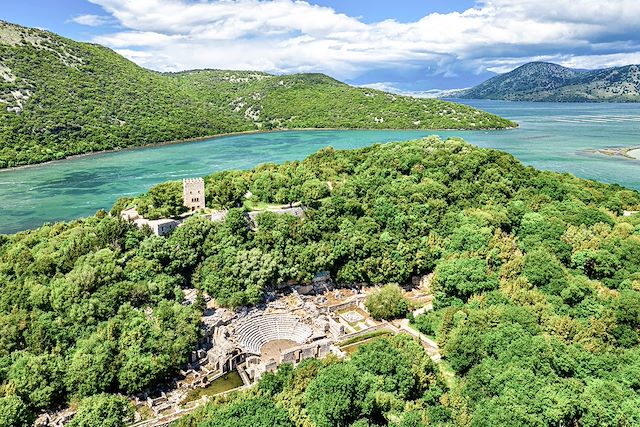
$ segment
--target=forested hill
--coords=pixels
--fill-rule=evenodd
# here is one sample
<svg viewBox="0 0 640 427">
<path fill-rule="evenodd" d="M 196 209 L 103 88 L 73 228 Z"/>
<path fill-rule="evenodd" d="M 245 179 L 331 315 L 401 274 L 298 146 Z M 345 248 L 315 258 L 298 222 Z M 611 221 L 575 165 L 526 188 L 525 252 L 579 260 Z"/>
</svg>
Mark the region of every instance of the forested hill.
<svg viewBox="0 0 640 427">
<path fill-rule="evenodd" d="M 278 76 L 257 72 L 205 70 L 168 74 L 163 74 L 143 69 L 107 48 L 98 45 L 76 42 L 45 31 L 21 27 L 0 21 L 0 168 L 58 159 L 75 154 L 241 131 L 295 128 L 385 128 L 430 129 L 442 128 L 469 129 L 503 128 L 516 125 L 501 118 L 465 106 L 434 100 L 415 99 L 368 89 L 354 88 L 321 74 L 305 74 Z"/>
<path fill-rule="evenodd" d="M 549 101 L 572 102 L 640 102 L 640 66 L 635 65 L 588 71 L 577 70 L 566 68 L 556 64 L 540 62 L 532 62 L 524 65 L 510 72 L 494 77 L 479 85 L 456 93 L 453 97 L 472 99 L 488 99 L 518 101 Z"/>
<path fill-rule="evenodd" d="M 164 183 L 135 200 L 121 199 L 111 213 L 67 223 L 59 223 L 0 238 L 0 425 L 29 426 L 33 413 L 82 400 L 82 413 L 97 419 L 94 423 L 78 422 L 72 426 L 99 427 L 111 406 L 86 398 L 103 393 L 136 393 L 163 382 L 184 365 L 199 336 L 199 305 L 183 306 L 183 287 L 196 286 L 227 307 L 259 303 L 265 291 L 280 283 L 309 281 L 317 271 L 329 270 L 337 283 L 408 284 L 413 276 L 433 272 L 434 311 L 413 320 L 416 327 L 438 340 L 444 360 L 436 369 L 401 338 L 366 349 L 343 364 L 312 363 L 261 384 L 258 401 L 242 395 L 229 406 L 211 407 L 183 425 L 188 426 L 494 426 L 637 426 L 640 422 L 640 214 L 624 216 L 624 211 L 640 210 L 640 192 L 523 166 L 509 154 L 474 147 L 459 140 L 430 139 L 343 151 L 326 148 L 302 161 L 263 165 L 251 170 L 218 172 L 205 178 L 207 201 L 210 208 L 230 208 L 224 223 L 194 216 L 165 238 L 155 237 L 119 219 L 118 210 L 135 203 L 166 212 L 181 206 L 181 182 Z M 304 218 L 267 212 L 257 216 L 257 230 L 248 231 L 243 209 L 300 200 L 308 207 Z"/>
</svg>

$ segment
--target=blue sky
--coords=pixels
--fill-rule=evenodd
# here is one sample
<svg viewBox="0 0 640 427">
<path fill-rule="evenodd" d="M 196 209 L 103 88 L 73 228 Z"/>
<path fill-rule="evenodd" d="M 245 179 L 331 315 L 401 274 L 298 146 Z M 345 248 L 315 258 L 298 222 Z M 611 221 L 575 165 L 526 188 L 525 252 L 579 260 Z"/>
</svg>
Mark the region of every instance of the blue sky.
<svg viewBox="0 0 640 427">
<path fill-rule="evenodd" d="M 0 19 L 26 26 L 44 28 L 74 39 L 83 40 L 91 39 L 93 35 L 100 32 L 105 33 L 110 30 L 106 28 L 89 27 L 69 22 L 72 17 L 89 14 L 100 14 L 104 13 L 102 8 L 85 0 L 65 0 L 57 2 L 48 0 L 24 0 L 22 1 L 4 1 L 0 10 Z"/>
<path fill-rule="evenodd" d="M 6 1 L 0 12 L 0 18 L 12 22 L 27 26 L 47 28 L 57 33 L 76 39 L 90 38 L 94 34 L 108 32 L 109 27 L 94 27 L 90 28 L 68 21 L 74 17 L 91 14 L 96 15 L 104 15 L 104 10 L 98 5 L 85 0 L 63 0 L 59 1 L 43 0 L 23 0 L 19 1 Z M 311 2 L 318 5 L 329 7 L 341 13 L 360 18 L 364 22 L 370 23 L 390 19 L 394 19 L 400 22 L 410 22 L 429 13 L 448 13 L 454 11 L 462 11 L 474 6 L 475 0 L 398 0 L 394 2 L 387 0 L 324 0 Z"/>
<path fill-rule="evenodd" d="M 406 92 L 467 87 L 532 60 L 544 60 L 579 68 L 598 68 L 640 62 L 640 0 L 476 0 L 319 0 L 307 2 L 288 0 L 23 0 L 3 2 L 0 19 L 28 26 L 45 28 L 70 38 L 104 44 L 144 67 L 165 71 L 199 68 L 254 69 L 278 73 L 305 72 L 323 72 L 350 83 Z"/>
<path fill-rule="evenodd" d="M 361 17 L 363 22 L 371 23 L 381 21 L 387 19 L 394 19 L 400 22 L 406 23 L 415 21 L 417 17 L 422 17 L 430 13 L 447 13 L 455 11 L 463 11 L 472 7 L 475 5 L 475 1 L 455 0 L 368 0 L 328 0 L 312 2 L 319 5 L 330 7 L 338 12 L 346 14 L 350 16 Z"/>
</svg>

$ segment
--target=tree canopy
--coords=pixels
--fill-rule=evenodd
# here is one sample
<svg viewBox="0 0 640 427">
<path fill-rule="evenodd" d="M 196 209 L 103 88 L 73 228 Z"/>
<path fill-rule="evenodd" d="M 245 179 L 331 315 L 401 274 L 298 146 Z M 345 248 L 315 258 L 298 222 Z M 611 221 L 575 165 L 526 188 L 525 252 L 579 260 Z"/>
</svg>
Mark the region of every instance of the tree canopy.
<svg viewBox="0 0 640 427">
<path fill-rule="evenodd" d="M 411 345 L 400 339 L 373 353 L 364 346 L 347 362 L 321 374 L 331 379 L 327 388 L 315 381 L 325 363 L 311 362 L 268 380 L 255 393 L 278 402 L 296 427 L 308 421 L 346 425 L 534 425 L 635 425 L 637 418 L 640 363 L 640 215 L 623 216 L 624 210 L 640 210 L 640 193 L 623 188 L 525 167 L 508 154 L 477 148 L 461 141 L 429 139 L 380 145 L 350 151 L 322 150 L 302 161 L 262 165 L 251 170 L 217 173 L 205 178 L 209 207 L 231 209 L 222 223 L 194 216 L 165 238 L 148 235 L 115 216 L 100 215 L 67 223 L 59 223 L 0 238 L 0 414 L 19 421 L 42 410 L 104 393 L 135 393 L 163 382 L 184 364 L 200 337 L 200 305 L 183 305 L 183 289 L 190 286 L 209 293 L 218 303 L 232 307 L 261 301 L 265 292 L 282 283 L 305 283 L 319 271 L 329 271 L 337 283 L 410 284 L 413 277 L 433 272 L 434 311 L 416 319 L 415 326 L 439 342 L 449 386 L 436 382 L 427 357 L 417 368 Z M 302 218 L 263 211 L 250 231 L 246 225 L 245 210 L 304 199 L 312 201 Z M 117 203 L 113 213 L 140 200 L 153 200 L 153 208 L 162 208 L 163 191 L 175 191 L 171 184 L 151 193 Z M 356 399 L 348 408 L 332 398 L 332 392 Z"/>
<path fill-rule="evenodd" d="M 127 399 L 123 397 L 100 394 L 86 398 L 80 402 L 77 412 L 69 423 L 69 427 L 124 427 L 132 421 L 133 409 Z"/>
<path fill-rule="evenodd" d="M 376 319 L 393 320 L 393 319 L 405 317 L 408 312 L 409 304 L 403 293 L 402 289 L 396 284 L 387 284 L 367 297 L 365 305 L 371 316 Z"/>
</svg>

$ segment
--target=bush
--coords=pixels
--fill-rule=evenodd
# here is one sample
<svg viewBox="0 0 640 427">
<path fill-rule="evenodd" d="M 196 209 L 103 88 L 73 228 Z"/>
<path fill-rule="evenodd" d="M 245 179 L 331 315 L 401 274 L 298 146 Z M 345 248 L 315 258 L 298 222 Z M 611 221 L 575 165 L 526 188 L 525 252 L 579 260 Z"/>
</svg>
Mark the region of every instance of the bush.
<svg viewBox="0 0 640 427">
<path fill-rule="evenodd" d="M 28 411 L 26 406 L 20 397 L 13 395 L 0 398 L 0 426 L 5 427 L 24 427 L 31 426 L 34 420 L 34 416 Z"/>
</svg>

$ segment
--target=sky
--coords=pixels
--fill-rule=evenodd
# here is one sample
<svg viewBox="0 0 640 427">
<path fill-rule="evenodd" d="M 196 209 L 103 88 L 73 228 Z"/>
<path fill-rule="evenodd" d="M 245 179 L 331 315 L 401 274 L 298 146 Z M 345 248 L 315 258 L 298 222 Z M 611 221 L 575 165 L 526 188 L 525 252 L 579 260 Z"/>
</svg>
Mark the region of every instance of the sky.
<svg viewBox="0 0 640 427">
<path fill-rule="evenodd" d="M 243 0 L 0 0 L 0 19 L 26 26 L 43 28 L 76 40 L 103 44 L 144 67 L 161 71 L 176 71 L 195 68 L 248 69 L 275 73 L 322 72 L 349 83 L 408 93 L 469 87 L 530 61 L 548 61 L 575 68 L 590 69 L 640 63 L 640 0 Z"/>
</svg>

